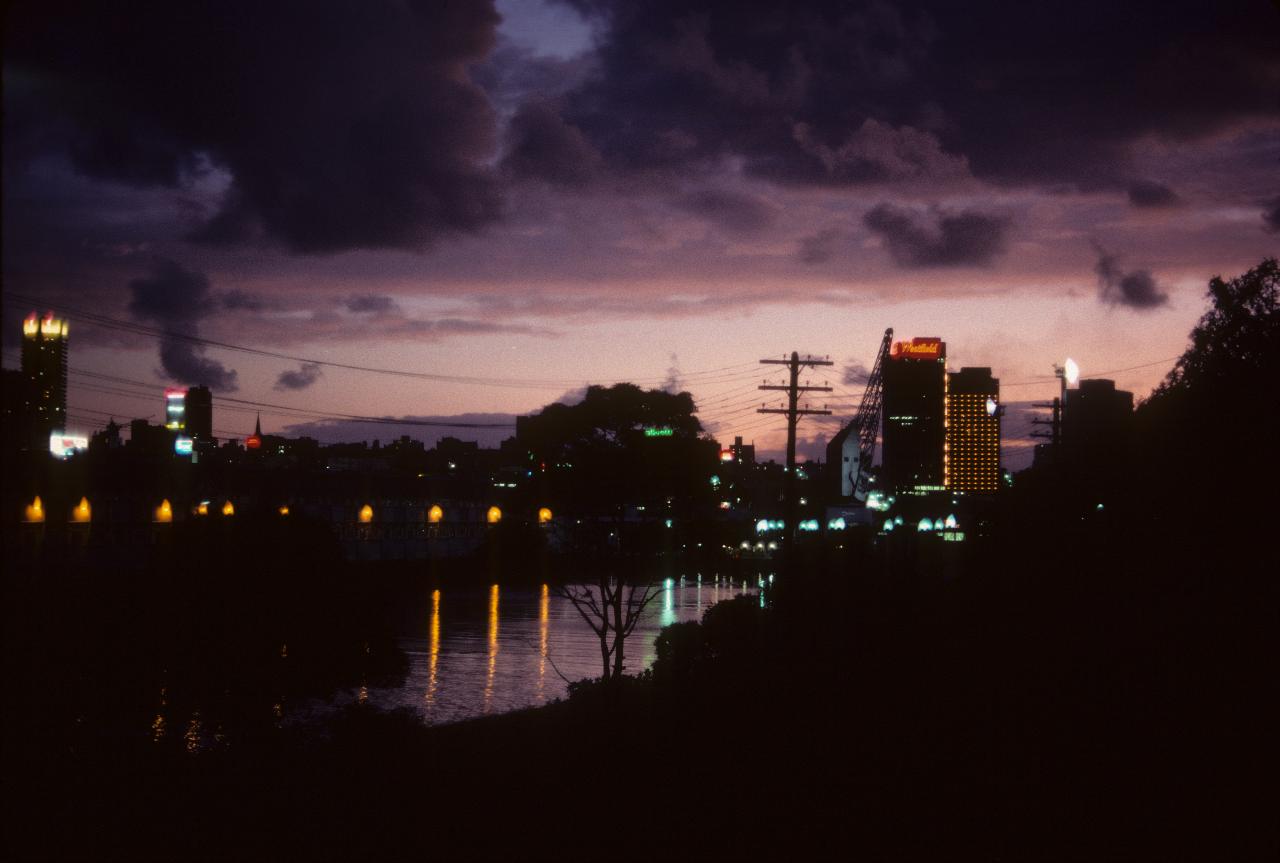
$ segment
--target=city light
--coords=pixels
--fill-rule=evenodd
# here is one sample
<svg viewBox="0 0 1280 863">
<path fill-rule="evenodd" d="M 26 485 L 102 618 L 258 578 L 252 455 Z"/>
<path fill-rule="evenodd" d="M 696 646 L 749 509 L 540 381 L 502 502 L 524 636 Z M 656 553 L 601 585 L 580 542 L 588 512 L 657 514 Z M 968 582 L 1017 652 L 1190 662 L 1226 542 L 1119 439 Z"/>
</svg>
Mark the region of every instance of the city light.
<svg viewBox="0 0 1280 863">
<path fill-rule="evenodd" d="M 88 449 L 88 440 L 85 436 L 71 435 L 60 432 L 55 432 L 50 435 L 49 448 L 51 454 L 56 458 L 65 459 L 77 452 Z"/>
<path fill-rule="evenodd" d="M 234 516 L 235 512 L 235 508 L 231 500 L 227 500 L 222 507 L 222 515 L 226 517 Z"/>
<path fill-rule="evenodd" d="M 171 523 L 173 519 L 172 508 L 169 499 L 164 499 L 154 512 L 154 523 Z"/>
<path fill-rule="evenodd" d="M 543 507 L 538 510 L 538 520 L 539 524 L 545 524 L 550 522 L 554 516 L 552 512 L 548 507 Z"/>
<path fill-rule="evenodd" d="M 431 524 L 439 524 L 443 518 L 444 513 L 442 508 L 438 505 L 432 505 L 428 512 L 428 522 Z"/>
<path fill-rule="evenodd" d="M 37 495 L 30 504 L 25 507 L 24 521 L 31 523 L 43 523 L 45 520 L 43 505 L 41 498 Z"/>
<path fill-rule="evenodd" d="M 486 520 L 488 524 L 498 524 L 501 520 L 502 516 L 502 512 L 498 506 L 492 506 L 487 510 Z"/>
<path fill-rule="evenodd" d="M 1065 361 L 1064 366 L 1064 371 L 1065 379 L 1068 385 L 1075 385 L 1079 379 L 1080 371 L 1078 364 L 1072 359 L 1068 357 Z"/>
<path fill-rule="evenodd" d="M 199 503 L 196 508 L 196 514 L 202 516 L 207 516 L 209 512 L 209 500 L 204 500 Z"/>
<path fill-rule="evenodd" d="M 361 524 L 367 524 L 372 522 L 374 515 L 373 509 L 370 504 L 366 504 L 359 510 L 358 519 Z"/>
<path fill-rule="evenodd" d="M 72 511 L 72 521 L 75 523 L 89 523 L 91 519 L 91 509 L 90 504 L 86 497 L 82 497 L 79 503 Z"/>
<path fill-rule="evenodd" d="M 174 445 L 175 453 L 179 455 L 188 456 L 193 453 L 194 442 L 192 438 L 184 436 L 178 436 L 175 440 Z"/>
<path fill-rule="evenodd" d="M 288 505 L 283 505 L 278 508 L 278 514 L 281 516 L 288 516 L 290 513 L 290 509 Z"/>
</svg>

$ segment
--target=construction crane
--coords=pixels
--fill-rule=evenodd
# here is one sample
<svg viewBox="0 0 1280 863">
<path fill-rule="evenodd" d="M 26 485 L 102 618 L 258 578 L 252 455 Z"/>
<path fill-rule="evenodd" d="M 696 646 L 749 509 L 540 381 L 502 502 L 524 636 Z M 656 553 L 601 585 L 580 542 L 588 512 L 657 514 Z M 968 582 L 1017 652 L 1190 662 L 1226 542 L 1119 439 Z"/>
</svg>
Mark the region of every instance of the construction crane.
<svg viewBox="0 0 1280 863">
<path fill-rule="evenodd" d="M 860 505 L 866 504 L 870 482 L 869 474 L 879 433 L 883 399 L 883 372 L 892 341 L 893 329 L 888 327 L 885 332 L 857 412 L 849 424 L 832 439 L 828 446 L 828 462 L 840 465 L 840 481 L 839 498 Z"/>
</svg>

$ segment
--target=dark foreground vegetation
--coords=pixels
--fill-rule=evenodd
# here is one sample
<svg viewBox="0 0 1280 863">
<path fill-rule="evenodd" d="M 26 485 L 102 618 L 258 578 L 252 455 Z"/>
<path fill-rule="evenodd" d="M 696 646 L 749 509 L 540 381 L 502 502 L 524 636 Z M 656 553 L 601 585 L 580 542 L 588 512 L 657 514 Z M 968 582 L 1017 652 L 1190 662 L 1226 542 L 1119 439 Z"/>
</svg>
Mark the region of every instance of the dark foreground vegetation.
<svg viewBox="0 0 1280 863">
<path fill-rule="evenodd" d="M 1193 355 L 1138 415 L 1141 449 L 1101 510 L 1086 505 L 1092 490 L 1067 477 L 1023 484 L 1003 498 L 989 535 L 968 541 L 955 578 L 894 566 L 867 535 L 829 557 L 816 545 L 779 576 L 766 608 L 752 597 L 718 605 L 702 621 L 664 629 L 652 673 L 576 688 L 571 700 L 539 710 L 428 730 L 411 716 L 351 708 L 321 732 L 230 722 L 234 739 L 189 756 L 179 733 L 154 740 L 53 723 L 52 701 L 91 691 L 84 709 L 103 708 L 143 661 L 120 656 L 122 609 L 41 607 L 41 590 L 6 575 L 5 850 L 20 857 L 104 859 L 538 859 L 771 858 L 1190 859 L 1276 859 L 1276 715 L 1277 554 L 1271 502 L 1254 503 L 1258 487 L 1275 495 L 1276 273 L 1272 262 L 1258 298 L 1232 306 L 1250 286 L 1227 284 L 1198 332 L 1234 349 Z M 311 593 L 314 605 L 297 619 L 289 656 L 330 674 L 298 675 L 295 685 L 312 689 L 396 671 L 395 651 L 377 641 L 372 602 L 340 580 Z M 256 603 L 281 603 L 279 591 L 241 578 L 230 595 L 256 596 L 214 611 L 188 586 L 179 593 L 190 622 L 218 622 L 206 630 L 172 624 L 147 633 L 190 662 L 210 661 L 244 639 L 219 640 L 219 652 L 199 649 Z M 81 650 L 99 636 L 107 646 L 85 681 L 58 676 L 78 663 L 46 655 L 66 627 L 96 627 L 91 637 L 65 636 Z M 309 616 L 335 628 L 327 659 L 310 635 Z M 1215 435 L 1194 434 L 1188 422 L 1211 419 Z M 243 637 L 262 631 L 245 615 Z"/>
</svg>

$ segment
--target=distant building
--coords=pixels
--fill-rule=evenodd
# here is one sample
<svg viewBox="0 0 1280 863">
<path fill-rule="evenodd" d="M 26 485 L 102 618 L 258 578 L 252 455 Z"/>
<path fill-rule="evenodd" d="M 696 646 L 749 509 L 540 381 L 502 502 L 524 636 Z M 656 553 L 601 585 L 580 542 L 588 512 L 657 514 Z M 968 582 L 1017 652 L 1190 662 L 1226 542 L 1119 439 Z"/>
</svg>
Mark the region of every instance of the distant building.
<svg viewBox="0 0 1280 863">
<path fill-rule="evenodd" d="M 1000 488 L 1000 419 L 999 382 L 987 367 L 967 367 L 948 375 L 946 402 L 946 428 L 944 458 L 945 486 L 950 490 L 981 493 L 994 493 Z"/>
<path fill-rule="evenodd" d="M 894 342 L 883 372 L 883 446 L 881 483 L 887 490 L 924 492 L 942 490 L 945 480 L 944 461 L 946 394 L 946 344 L 939 338 L 916 338 L 909 342 Z"/>
<path fill-rule="evenodd" d="M 185 412 L 187 390 L 179 388 L 166 388 L 165 393 L 165 427 L 172 431 L 183 431 L 186 426 Z"/>
<path fill-rule="evenodd" d="M 23 340 L 21 358 L 21 368 L 25 384 L 25 410 L 32 447 L 46 447 L 52 434 L 66 429 L 67 361 L 68 321 L 56 318 L 51 311 L 42 319 L 33 311 L 23 322 Z"/>
<path fill-rule="evenodd" d="M 736 436 L 731 449 L 735 462 L 740 465 L 749 466 L 754 465 L 755 461 L 755 448 L 754 444 L 744 444 L 741 436 Z"/>
<path fill-rule="evenodd" d="M 209 388 L 204 386 L 195 386 L 187 390 L 185 398 L 185 430 L 188 436 L 199 442 L 209 442 L 213 440 L 212 401 L 212 394 Z"/>
<path fill-rule="evenodd" d="M 1133 396 L 1131 392 L 1117 390 L 1113 381 L 1102 379 L 1080 380 L 1078 388 L 1067 390 L 1062 413 L 1062 465 L 1071 470 L 1077 480 L 1090 479 L 1112 480 L 1121 471 L 1130 452 L 1133 417 Z"/>
</svg>

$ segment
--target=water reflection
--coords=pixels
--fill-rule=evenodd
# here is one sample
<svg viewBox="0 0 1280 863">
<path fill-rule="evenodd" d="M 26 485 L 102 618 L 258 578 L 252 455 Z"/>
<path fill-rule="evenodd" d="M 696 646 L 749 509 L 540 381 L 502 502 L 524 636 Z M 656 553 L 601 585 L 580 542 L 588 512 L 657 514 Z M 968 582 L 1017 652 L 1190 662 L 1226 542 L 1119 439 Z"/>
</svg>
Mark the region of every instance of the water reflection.
<svg viewBox="0 0 1280 863">
<path fill-rule="evenodd" d="M 484 691 L 483 713 L 490 713 L 493 692 L 493 688 L 499 644 L 499 586 L 495 583 L 490 589 L 488 620 L 488 668 Z"/>
<path fill-rule="evenodd" d="M 426 696 L 426 702 L 428 710 L 434 705 L 437 682 L 437 676 L 440 648 L 440 604 L 441 594 L 439 589 L 432 591 L 432 607 L 429 634 L 429 651 L 428 684 Z"/>
<path fill-rule="evenodd" d="M 449 722 L 546 703 L 567 694 L 563 678 L 574 680 L 601 675 L 599 640 L 569 601 L 543 585 L 530 590 L 493 586 L 482 591 L 447 588 L 430 592 L 429 613 L 407 622 L 399 640 L 410 662 L 404 685 L 394 688 L 367 687 L 338 696 L 339 703 L 357 696 L 382 709 L 405 708 L 414 710 L 431 723 Z M 662 625 L 699 619 L 711 605 L 740 593 L 739 584 L 723 576 L 704 575 L 701 581 L 691 572 L 681 584 L 678 578 L 657 583 L 654 597 L 627 643 L 627 672 L 634 674 L 651 664 L 655 657 L 654 641 Z M 330 708 L 313 701 L 309 706 L 289 710 L 291 722 Z"/>
<path fill-rule="evenodd" d="M 539 614 L 539 656 L 537 698 L 540 703 L 545 701 L 545 678 L 549 629 L 549 613 L 550 605 L 549 588 L 548 584 L 542 584 L 540 591 Z"/>
</svg>

